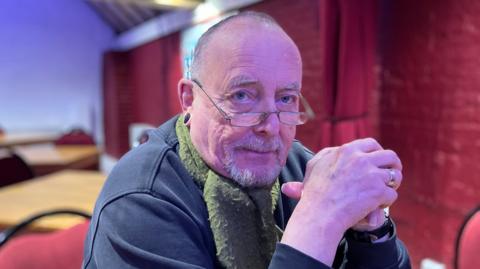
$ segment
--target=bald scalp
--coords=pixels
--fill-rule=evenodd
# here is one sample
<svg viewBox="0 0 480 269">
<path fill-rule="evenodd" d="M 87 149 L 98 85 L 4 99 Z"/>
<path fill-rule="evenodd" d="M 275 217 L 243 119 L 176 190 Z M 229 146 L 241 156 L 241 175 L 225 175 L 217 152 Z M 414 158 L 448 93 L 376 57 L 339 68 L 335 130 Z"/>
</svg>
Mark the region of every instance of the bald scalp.
<svg viewBox="0 0 480 269">
<path fill-rule="evenodd" d="M 200 37 L 194 50 L 192 63 L 190 69 L 191 77 L 196 78 L 200 77 L 200 71 L 205 60 L 206 55 L 212 42 L 216 41 L 217 37 L 229 30 L 231 26 L 237 23 L 254 23 L 256 27 L 274 28 L 288 36 L 278 23 L 270 16 L 264 13 L 252 11 L 245 11 L 224 19 L 211 27 Z M 251 28 L 255 30 L 257 28 Z"/>
</svg>

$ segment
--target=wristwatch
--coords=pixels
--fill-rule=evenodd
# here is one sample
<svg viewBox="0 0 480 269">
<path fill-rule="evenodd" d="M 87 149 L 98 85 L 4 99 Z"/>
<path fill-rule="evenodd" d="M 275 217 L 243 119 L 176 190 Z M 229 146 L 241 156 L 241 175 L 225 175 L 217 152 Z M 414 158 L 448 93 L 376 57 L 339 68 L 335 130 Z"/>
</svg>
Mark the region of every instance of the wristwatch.
<svg viewBox="0 0 480 269">
<path fill-rule="evenodd" d="M 348 229 L 345 235 L 348 238 L 350 238 L 360 242 L 372 243 L 377 240 L 389 234 L 391 235 L 393 231 L 393 223 L 388 215 L 387 217 L 386 215 L 386 219 L 382 226 L 374 230 L 370 231 L 356 231 L 352 229 Z"/>
</svg>

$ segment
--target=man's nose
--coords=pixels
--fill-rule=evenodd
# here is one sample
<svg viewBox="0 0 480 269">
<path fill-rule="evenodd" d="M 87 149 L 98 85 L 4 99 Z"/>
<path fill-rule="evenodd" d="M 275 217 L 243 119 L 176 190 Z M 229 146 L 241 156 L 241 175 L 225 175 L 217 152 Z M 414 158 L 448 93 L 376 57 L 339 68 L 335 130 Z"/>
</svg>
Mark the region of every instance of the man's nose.
<svg viewBox="0 0 480 269">
<path fill-rule="evenodd" d="M 267 136 L 277 135 L 279 133 L 280 127 L 280 123 L 281 125 L 279 118 L 278 113 L 268 113 L 262 121 L 254 127 L 254 131 L 260 134 Z"/>
</svg>

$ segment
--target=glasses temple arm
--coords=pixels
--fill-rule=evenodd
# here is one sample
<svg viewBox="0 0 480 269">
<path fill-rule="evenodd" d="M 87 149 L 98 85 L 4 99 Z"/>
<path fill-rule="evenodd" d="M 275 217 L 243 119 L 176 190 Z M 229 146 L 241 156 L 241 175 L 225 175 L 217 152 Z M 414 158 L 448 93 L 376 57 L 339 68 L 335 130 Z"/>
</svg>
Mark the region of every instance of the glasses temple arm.
<svg viewBox="0 0 480 269">
<path fill-rule="evenodd" d="M 303 96 L 304 95 L 299 94 L 299 95 L 301 102 L 305 109 L 305 111 L 309 119 L 313 119 L 315 116 L 315 114 L 313 110 L 307 101 Z"/>
<path fill-rule="evenodd" d="M 222 109 L 218 106 L 215 102 L 206 92 L 201 85 L 196 79 L 192 79 L 191 81 L 195 83 L 207 97 L 210 101 L 223 116 L 225 119 L 230 120 L 231 120 L 231 117 Z"/>
</svg>

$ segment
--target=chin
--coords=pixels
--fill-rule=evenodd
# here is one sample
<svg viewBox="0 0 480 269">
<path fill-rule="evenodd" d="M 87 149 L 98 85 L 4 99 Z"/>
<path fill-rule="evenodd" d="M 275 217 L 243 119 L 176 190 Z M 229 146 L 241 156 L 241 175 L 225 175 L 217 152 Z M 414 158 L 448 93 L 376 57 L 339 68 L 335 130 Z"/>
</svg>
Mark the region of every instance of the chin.
<svg viewBox="0 0 480 269">
<path fill-rule="evenodd" d="M 281 168 L 278 164 L 273 167 L 269 167 L 262 169 L 257 168 L 257 169 L 240 168 L 233 164 L 232 164 L 225 167 L 231 179 L 238 183 L 241 187 L 264 187 L 271 186 L 275 181 L 280 173 Z"/>
</svg>

